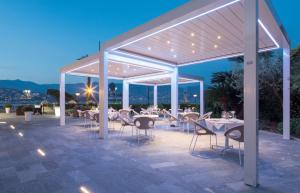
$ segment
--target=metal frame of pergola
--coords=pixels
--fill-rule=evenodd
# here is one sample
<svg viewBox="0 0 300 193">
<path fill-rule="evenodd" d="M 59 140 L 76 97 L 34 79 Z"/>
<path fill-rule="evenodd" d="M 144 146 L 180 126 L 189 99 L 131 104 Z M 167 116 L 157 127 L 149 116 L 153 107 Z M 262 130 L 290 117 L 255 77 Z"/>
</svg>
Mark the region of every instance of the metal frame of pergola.
<svg viewBox="0 0 300 193">
<path fill-rule="evenodd" d="M 107 139 L 108 131 L 108 78 L 124 80 L 125 91 L 122 105 L 128 105 L 128 84 L 132 83 L 145 84 L 150 80 L 157 79 L 161 76 L 168 76 L 171 87 L 171 104 L 172 114 L 176 116 L 178 108 L 178 85 L 180 81 L 180 76 L 178 70 L 181 66 L 204 63 L 204 62 L 239 56 L 244 56 L 244 126 L 245 132 L 244 169 L 245 173 L 244 180 L 246 185 L 258 186 L 258 100 L 258 79 L 257 75 L 258 53 L 278 49 L 283 49 L 283 139 L 290 139 L 290 43 L 282 26 L 279 22 L 271 5 L 268 0 L 193 0 L 143 25 L 117 37 L 103 45 L 98 54 L 85 58 L 61 69 L 60 83 L 61 125 L 65 125 L 65 95 L 65 74 L 99 77 L 99 82 L 100 138 Z M 138 68 L 129 72 L 139 71 L 141 73 L 128 75 L 129 71 L 124 70 L 120 72 L 116 66 L 123 64 L 130 70 L 134 66 Z M 201 85 L 203 91 L 203 81 L 199 81 Z"/>
</svg>

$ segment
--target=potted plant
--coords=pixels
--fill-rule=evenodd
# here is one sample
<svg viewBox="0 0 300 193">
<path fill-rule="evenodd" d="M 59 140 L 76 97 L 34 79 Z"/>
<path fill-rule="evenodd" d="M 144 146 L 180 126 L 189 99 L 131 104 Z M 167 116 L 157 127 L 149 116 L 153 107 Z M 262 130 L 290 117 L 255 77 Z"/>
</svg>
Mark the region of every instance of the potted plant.
<svg viewBox="0 0 300 193">
<path fill-rule="evenodd" d="M 12 107 L 12 105 L 10 104 L 5 104 L 4 106 L 6 114 L 9 114 Z"/>
<path fill-rule="evenodd" d="M 23 109 L 25 117 L 25 121 L 31 121 L 32 120 L 33 108 L 32 106 L 25 106 Z"/>
</svg>

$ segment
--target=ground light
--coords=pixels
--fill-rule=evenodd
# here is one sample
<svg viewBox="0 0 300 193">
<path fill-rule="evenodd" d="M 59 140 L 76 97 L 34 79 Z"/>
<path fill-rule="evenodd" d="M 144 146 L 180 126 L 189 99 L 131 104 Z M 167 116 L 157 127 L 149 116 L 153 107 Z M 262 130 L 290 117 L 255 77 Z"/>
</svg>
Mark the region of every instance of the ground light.
<svg viewBox="0 0 300 193">
<path fill-rule="evenodd" d="M 14 130 L 15 128 L 15 126 L 14 125 L 10 125 L 10 128 Z"/>
<path fill-rule="evenodd" d="M 21 137 L 23 137 L 24 136 L 22 132 L 20 132 L 17 134 Z"/>
<path fill-rule="evenodd" d="M 45 157 L 46 156 L 45 152 L 41 149 L 39 149 L 41 148 L 37 149 L 37 151 L 41 156 Z"/>
<path fill-rule="evenodd" d="M 90 193 L 87 189 L 86 187 L 82 186 L 81 185 L 80 190 L 81 192 L 84 193 Z"/>
</svg>

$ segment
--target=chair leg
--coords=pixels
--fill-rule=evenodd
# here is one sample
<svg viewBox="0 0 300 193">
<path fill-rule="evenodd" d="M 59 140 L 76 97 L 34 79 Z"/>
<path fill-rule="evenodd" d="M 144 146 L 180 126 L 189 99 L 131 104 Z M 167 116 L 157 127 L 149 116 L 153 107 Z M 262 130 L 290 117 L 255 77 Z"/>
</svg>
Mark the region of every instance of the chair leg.
<svg viewBox="0 0 300 193">
<path fill-rule="evenodd" d="M 139 142 L 140 132 L 138 128 L 138 130 L 138 144 L 139 146 Z"/>
<path fill-rule="evenodd" d="M 217 140 L 217 135 L 215 135 L 215 137 L 216 147 L 218 147 Z"/>
<path fill-rule="evenodd" d="M 120 129 L 120 136 L 122 136 L 123 132 L 125 126 L 122 125 Z"/>
<path fill-rule="evenodd" d="M 198 134 L 195 140 L 194 146 L 192 152 L 194 152 L 196 144 L 197 144 L 197 141 L 199 136 Z"/>
<path fill-rule="evenodd" d="M 191 146 L 193 142 L 195 135 L 196 134 L 194 134 L 191 141 L 189 146 L 189 150 L 191 150 Z"/>
<path fill-rule="evenodd" d="M 240 143 L 239 141 L 239 158 L 240 166 L 242 166 L 241 157 Z"/>
<path fill-rule="evenodd" d="M 212 150 L 211 139 L 211 134 L 210 137 L 210 147 Z"/>
</svg>

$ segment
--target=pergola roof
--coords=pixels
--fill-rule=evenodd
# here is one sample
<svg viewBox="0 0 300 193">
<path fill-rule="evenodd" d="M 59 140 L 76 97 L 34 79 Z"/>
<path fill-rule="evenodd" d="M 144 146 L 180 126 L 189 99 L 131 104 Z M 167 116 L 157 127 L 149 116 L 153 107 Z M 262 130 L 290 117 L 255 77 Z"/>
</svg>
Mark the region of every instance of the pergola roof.
<svg viewBox="0 0 300 193">
<path fill-rule="evenodd" d="M 244 39 L 244 0 L 193 0 L 141 26 L 117 37 L 103 45 L 102 50 L 109 52 L 108 65 L 108 77 L 114 79 L 129 79 L 134 77 L 147 76 L 154 76 L 164 74 L 171 72 L 176 66 L 180 66 L 243 55 L 245 44 Z M 273 13 L 267 1 L 261 0 L 259 4 L 259 50 L 263 51 L 275 49 L 282 47 L 286 39 L 285 34 L 275 18 Z M 99 53 L 77 61 L 69 66 L 64 67 L 61 71 L 69 74 L 99 77 Z M 165 83 L 169 81 L 162 81 Z"/>
<path fill-rule="evenodd" d="M 206 61 L 243 55 L 245 44 L 244 39 L 244 26 L 245 22 L 244 9 L 244 0 L 193 0 L 159 17 L 108 42 L 104 45 L 104 49 L 110 51 L 119 51 L 141 55 L 171 63 L 180 66 L 189 64 L 205 62 Z M 280 48 L 283 43 L 285 36 L 272 11 L 267 1 L 261 0 L 259 3 L 259 50 L 263 51 Z"/>
</svg>

